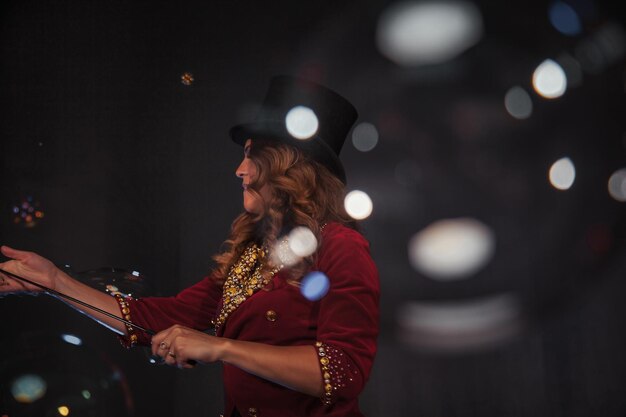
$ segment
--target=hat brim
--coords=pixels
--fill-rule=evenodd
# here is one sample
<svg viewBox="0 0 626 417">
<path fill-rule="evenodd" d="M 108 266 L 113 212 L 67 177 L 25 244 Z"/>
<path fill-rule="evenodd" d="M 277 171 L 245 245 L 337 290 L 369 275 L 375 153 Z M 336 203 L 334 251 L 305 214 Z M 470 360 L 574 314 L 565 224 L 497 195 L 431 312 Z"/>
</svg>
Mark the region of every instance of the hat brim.
<svg viewBox="0 0 626 417">
<path fill-rule="evenodd" d="M 314 159 L 326 167 L 346 185 L 346 176 L 344 168 L 338 157 L 332 149 L 317 134 L 311 137 L 303 140 L 293 137 L 287 130 L 284 122 L 274 121 L 263 121 L 236 125 L 230 129 L 230 135 L 233 141 L 239 145 L 243 146 L 248 139 L 256 139 L 272 140 L 294 146 L 302 150 Z"/>
</svg>

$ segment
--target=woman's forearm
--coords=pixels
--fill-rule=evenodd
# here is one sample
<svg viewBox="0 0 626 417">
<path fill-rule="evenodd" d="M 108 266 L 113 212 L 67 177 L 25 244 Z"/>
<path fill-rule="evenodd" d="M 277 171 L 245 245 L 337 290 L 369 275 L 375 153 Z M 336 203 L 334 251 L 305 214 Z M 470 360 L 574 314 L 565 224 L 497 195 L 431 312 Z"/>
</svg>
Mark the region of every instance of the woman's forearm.
<svg viewBox="0 0 626 417">
<path fill-rule="evenodd" d="M 259 343 L 225 339 L 220 354 L 220 359 L 224 362 L 235 366 L 250 373 L 297 391 L 313 396 L 321 397 L 323 393 L 322 374 L 319 366 L 317 353 L 314 346 L 276 346 Z"/>
<path fill-rule="evenodd" d="M 113 315 L 121 318 L 122 314 L 118 306 L 118 302 L 112 297 L 86 285 L 72 278 L 58 268 L 49 260 L 33 252 L 19 250 L 3 245 L 1 245 L 0 252 L 11 260 L 0 263 L 0 267 L 8 272 L 32 281 L 35 285 L 7 276 L 2 276 L 2 285 L 0 289 L 0 293 L 8 293 L 31 292 L 35 293 L 42 292 L 42 286 L 92 305 Z M 124 324 L 105 315 L 60 297 L 56 296 L 76 309 L 88 315 L 109 328 L 121 334 L 126 334 L 126 328 Z M 53 292 L 49 293 L 54 296 Z"/>
<path fill-rule="evenodd" d="M 117 302 L 114 297 L 95 289 L 72 278 L 62 271 L 57 269 L 55 279 L 55 289 L 59 292 L 94 306 L 109 313 L 121 318 L 121 313 Z M 113 319 L 79 304 L 60 297 L 56 297 L 114 331 L 121 334 L 127 334 L 126 326 L 121 322 Z"/>
</svg>

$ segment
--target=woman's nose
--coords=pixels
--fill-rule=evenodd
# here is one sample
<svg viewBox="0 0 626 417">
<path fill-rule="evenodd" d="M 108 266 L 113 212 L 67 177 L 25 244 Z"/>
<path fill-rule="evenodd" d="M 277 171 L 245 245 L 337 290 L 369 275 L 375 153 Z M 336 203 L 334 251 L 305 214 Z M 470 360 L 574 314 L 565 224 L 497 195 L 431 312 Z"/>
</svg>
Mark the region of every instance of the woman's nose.
<svg viewBox="0 0 626 417">
<path fill-rule="evenodd" d="M 247 164 L 245 159 L 244 159 L 237 168 L 235 173 L 237 177 L 242 178 L 247 172 Z"/>
</svg>

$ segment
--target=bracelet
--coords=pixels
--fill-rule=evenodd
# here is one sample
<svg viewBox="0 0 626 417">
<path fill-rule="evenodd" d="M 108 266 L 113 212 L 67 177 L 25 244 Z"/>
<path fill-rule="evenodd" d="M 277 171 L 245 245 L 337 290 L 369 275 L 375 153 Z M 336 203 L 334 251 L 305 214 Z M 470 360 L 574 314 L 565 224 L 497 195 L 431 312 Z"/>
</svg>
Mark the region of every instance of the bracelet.
<svg viewBox="0 0 626 417">
<path fill-rule="evenodd" d="M 113 295 L 114 299 L 116 300 L 119 306 L 123 318 L 128 321 L 131 322 L 130 308 L 128 303 L 124 297 L 118 293 Z M 138 341 L 138 337 L 133 326 L 131 324 L 125 323 L 126 329 L 128 333 L 128 340 L 131 344 L 127 347 L 132 347 L 136 345 Z"/>
</svg>

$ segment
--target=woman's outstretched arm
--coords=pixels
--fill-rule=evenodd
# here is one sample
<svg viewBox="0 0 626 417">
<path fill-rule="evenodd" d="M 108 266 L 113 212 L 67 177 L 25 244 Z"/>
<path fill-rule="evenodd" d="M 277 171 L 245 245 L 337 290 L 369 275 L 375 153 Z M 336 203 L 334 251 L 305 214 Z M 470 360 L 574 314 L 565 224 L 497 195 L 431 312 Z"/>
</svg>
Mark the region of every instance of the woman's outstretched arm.
<svg viewBox="0 0 626 417">
<path fill-rule="evenodd" d="M 56 267 L 52 262 L 36 253 L 18 250 L 3 245 L 0 249 L 3 255 L 12 259 L 6 262 L 0 263 L 0 269 L 16 274 L 58 292 L 85 302 L 118 317 L 122 317 L 118 302 L 111 296 L 88 286 L 74 279 Z M 62 299 L 63 301 L 107 327 L 120 334 L 127 334 L 126 327 L 123 323 L 68 300 Z M 0 287 L 0 294 L 17 293 L 40 293 L 44 291 L 39 288 L 23 282 L 4 274 L 0 274 L 1 278 Z"/>
</svg>

